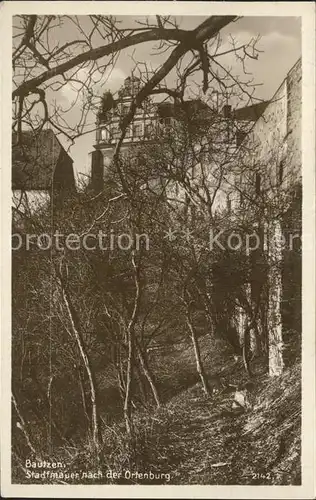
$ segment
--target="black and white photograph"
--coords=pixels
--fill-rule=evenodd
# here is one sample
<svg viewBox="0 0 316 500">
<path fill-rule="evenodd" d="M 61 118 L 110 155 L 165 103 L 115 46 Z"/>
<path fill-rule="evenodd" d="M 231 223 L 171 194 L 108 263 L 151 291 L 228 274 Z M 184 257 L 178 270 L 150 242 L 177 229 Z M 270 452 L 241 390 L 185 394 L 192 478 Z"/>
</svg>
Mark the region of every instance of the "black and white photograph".
<svg viewBox="0 0 316 500">
<path fill-rule="evenodd" d="M 201 497 L 214 498 L 211 487 L 226 487 L 226 494 L 235 499 L 234 487 L 243 487 L 238 495 L 247 495 L 247 487 L 265 487 L 267 497 L 254 494 L 258 498 L 300 498 L 303 485 L 312 499 L 313 437 L 314 371 L 315 341 L 314 290 L 315 151 L 306 152 L 315 142 L 314 111 L 314 87 L 315 59 L 311 59 L 303 22 L 314 17 L 313 3 L 304 2 L 291 13 L 291 4 L 266 3 L 267 11 L 232 2 L 212 9 L 207 1 L 195 10 L 190 2 L 171 2 L 170 13 L 157 2 L 117 2 L 121 6 L 101 9 L 102 2 L 81 2 L 64 2 L 65 7 L 12 1 L 17 5 L 8 22 L 7 96 L 3 101 L 12 116 L 2 114 L 1 125 L 4 149 L 11 156 L 2 162 L 10 206 L 4 210 L 8 216 L 8 260 L 1 259 L 10 292 L 3 312 L 8 321 L 2 329 L 2 356 L 9 371 L 3 378 L 8 394 L 3 405 L 8 445 L 6 485 L 23 496 L 68 496 L 82 487 L 80 495 L 114 495 L 122 486 L 127 497 L 164 495 L 167 486 L 207 487 Z M 297 488 L 295 493 L 272 493 L 277 486 Z"/>
</svg>

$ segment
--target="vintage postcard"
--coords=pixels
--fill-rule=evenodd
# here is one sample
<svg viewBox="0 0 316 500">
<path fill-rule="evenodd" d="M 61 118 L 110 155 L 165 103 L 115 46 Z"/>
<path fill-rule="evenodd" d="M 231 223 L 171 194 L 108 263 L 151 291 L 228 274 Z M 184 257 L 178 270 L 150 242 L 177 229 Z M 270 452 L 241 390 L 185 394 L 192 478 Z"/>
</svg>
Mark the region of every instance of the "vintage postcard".
<svg viewBox="0 0 316 500">
<path fill-rule="evenodd" d="M 1 279 L 1 390 L 1 493 L 4 498 L 314 498 L 315 450 L 315 6 L 313 2 L 8 2 L 1 4 Z"/>
</svg>

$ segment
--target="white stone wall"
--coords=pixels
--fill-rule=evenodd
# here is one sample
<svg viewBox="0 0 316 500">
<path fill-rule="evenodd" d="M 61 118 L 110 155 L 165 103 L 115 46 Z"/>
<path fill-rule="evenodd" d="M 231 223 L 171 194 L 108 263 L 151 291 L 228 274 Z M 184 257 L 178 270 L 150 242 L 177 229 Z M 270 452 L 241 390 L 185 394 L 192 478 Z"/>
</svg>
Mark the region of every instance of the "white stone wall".
<svg viewBox="0 0 316 500">
<path fill-rule="evenodd" d="M 243 143 L 241 153 L 242 157 L 241 161 L 245 167 L 249 166 L 248 173 L 246 167 L 240 180 L 240 187 L 251 193 L 254 189 L 254 177 L 250 172 L 257 170 L 262 175 L 262 188 L 272 197 L 280 195 L 281 191 L 286 191 L 300 181 L 301 177 L 301 63 L 299 60 L 282 83 L 262 115 L 255 124 L 251 132 Z"/>
</svg>

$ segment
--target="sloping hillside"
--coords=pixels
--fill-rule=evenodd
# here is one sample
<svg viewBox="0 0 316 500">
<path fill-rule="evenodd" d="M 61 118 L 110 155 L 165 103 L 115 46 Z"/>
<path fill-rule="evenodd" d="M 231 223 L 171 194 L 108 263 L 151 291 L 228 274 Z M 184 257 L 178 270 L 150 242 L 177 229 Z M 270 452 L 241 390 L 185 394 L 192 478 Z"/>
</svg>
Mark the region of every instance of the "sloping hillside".
<svg viewBox="0 0 316 500">
<path fill-rule="evenodd" d="M 299 362 L 286 369 L 282 376 L 273 379 L 268 377 L 260 360 L 252 363 L 255 376 L 253 388 L 249 390 L 249 409 L 232 410 L 235 390 L 224 390 L 207 399 L 197 378 L 192 349 L 188 343 L 187 348 L 156 354 L 156 361 L 160 368 L 158 383 L 164 404 L 160 409 L 140 407 L 134 414 L 134 428 L 135 438 L 132 448 L 126 437 L 124 421 L 121 415 L 109 424 L 105 418 L 110 407 L 103 405 L 102 436 L 103 445 L 100 462 L 95 464 L 89 443 L 83 439 L 80 448 L 62 447 L 56 450 L 56 455 L 67 464 L 66 472 L 99 471 L 93 484 L 165 484 L 184 485 L 188 484 L 231 485 L 299 485 L 301 478 L 300 464 L 301 410 L 301 375 Z M 247 378 L 241 361 L 236 362 L 222 346 L 210 346 L 210 340 L 205 336 L 200 342 L 209 379 L 219 373 L 231 387 L 237 384 L 245 385 Z M 20 482 L 28 483 L 22 468 L 18 466 L 16 473 Z M 80 474 L 80 484 L 91 484 L 91 478 L 83 478 Z M 107 397 L 112 396 L 112 407 L 117 396 L 107 388 Z M 42 480 L 33 478 L 31 482 L 40 484 Z M 66 479 L 71 483 L 78 483 L 78 480 Z"/>
<path fill-rule="evenodd" d="M 174 396 L 163 408 L 153 414 L 139 414 L 136 419 L 136 463 L 134 458 L 126 459 L 126 450 L 120 438 L 120 425 L 108 430 L 105 437 L 106 447 L 112 451 L 105 467 L 122 471 L 121 483 L 130 483 L 153 484 L 152 480 L 124 480 L 124 470 L 129 467 L 135 470 L 145 472 L 152 471 L 158 475 L 164 473 L 170 474 L 170 480 L 160 479 L 156 483 L 185 484 L 216 484 L 225 485 L 248 484 L 279 485 L 300 484 L 300 399 L 300 365 L 287 369 L 281 377 L 272 380 L 266 375 L 258 376 L 256 384 L 250 395 L 252 408 L 237 415 L 231 409 L 233 394 L 218 394 L 212 398 L 205 398 L 198 383 Z M 243 370 L 241 364 L 236 364 L 234 368 L 228 366 L 232 381 L 243 376 Z"/>
</svg>

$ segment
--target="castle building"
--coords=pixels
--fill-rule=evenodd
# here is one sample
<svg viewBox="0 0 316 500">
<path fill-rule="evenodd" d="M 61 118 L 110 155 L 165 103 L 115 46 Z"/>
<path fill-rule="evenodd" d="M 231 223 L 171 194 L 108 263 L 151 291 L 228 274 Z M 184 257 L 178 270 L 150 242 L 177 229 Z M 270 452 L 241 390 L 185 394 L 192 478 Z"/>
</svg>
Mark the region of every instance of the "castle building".
<svg viewBox="0 0 316 500">
<path fill-rule="evenodd" d="M 129 77 L 125 79 L 124 84 L 118 93 L 118 99 L 114 101 L 111 94 L 104 94 L 102 102 L 97 117 L 96 141 L 92 155 L 92 161 L 91 178 L 93 188 L 97 190 L 101 188 L 107 176 L 107 168 L 110 164 L 113 156 L 115 146 L 120 136 L 121 132 L 120 125 L 121 121 L 128 112 L 132 101 L 140 88 L 140 80 L 135 77 Z M 123 153 L 132 146 L 136 146 L 153 139 L 158 126 L 173 125 L 173 118 L 167 110 L 165 105 L 154 104 L 148 97 L 143 103 L 141 107 L 137 109 L 132 123 L 128 128 L 122 145 L 121 152 Z"/>
<path fill-rule="evenodd" d="M 274 244 L 282 235 L 301 231 L 301 62 L 297 61 L 271 100 L 235 109 L 226 103 L 221 110 L 214 109 L 200 99 L 177 102 L 154 102 L 150 98 L 146 99 L 136 113 L 123 141 L 121 153 L 145 144 L 152 145 L 153 154 L 167 151 L 169 138 L 175 147 L 179 137 L 177 133 L 179 123 L 192 124 L 193 137 L 197 137 L 197 143 L 193 145 L 192 156 L 184 141 L 182 148 L 174 148 L 179 156 L 174 159 L 176 166 L 190 176 L 191 191 L 190 198 L 196 196 L 196 206 L 200 207 L 205 191 L 213 192 L 211 212 L 225 215 L 232 222 L 249 223 L 261 233 L 268 233 L 268 238 L 263 238 L 257 254 L 252 256 L 252 274 L 247 291 L 250 303 L 258 295 L 261 284 L 268 293 L 268 302 L 258 317 L 259 327 L 269 339 L 269 357 L 276 360 L 270 366 L 271 375 L 280 375 L 287 356 L 284 344 L 291 341 L 290 336 L 300 338 L 301 321 L 300 290 L 301 282 L 300 278 L 301 260 L 299 243 L 294 249 L 280 249 L 278 244 Z M 129 77 L 125 81 L 115 101 L 110 94 L 105 94 L 97 118 L 96 141 L 92 155 L 92 185 L 96 191 L 100 191 L 107 180 L 107 174 L 117 142 L 121 133 L 120 125 L 141 85 L 140 79 Z M 182 204 L 187 195 L 182 183 L 174 179 L 168 185 L 168 197 Z M 245 312 L 236 310 L 236 314 L 241 343 L 244 329 Z M 262 273 L 261 259 L 269 264 L 269 277 Z M 196 133 L 200 122 L 200 133 Z M 156 176 L 161 175 L 158 168 Z"/>
<path fill-rule="evenodd" d="M 264 110 L 267 103 L 261 103 L 232 111 L 231 106 L 225 104 L 220 113 L 198 98 L 174 103 L 169 101 L 155 102 L 148 97 L 136 111 L 132 122 L 128 128 L 121 149 L 122 153 L 141 145 L 153 143 L 158 139 L 160 140 L 175 129 L 177 122 L 184 121 L 188 116 L 191 120 L 202 121 L 206 132 L 205 142 L 210 142 L 207 132 L 211 124 L 216 133 L 220 149 L 223 142 L 229 143 L 234 147 L 244 138 L 245 130 L 249 128 L 249 123 L 253 123 Z M 139 78 L 133 76 L 125 79 L 124 84 L 118 92 L 118 97 L 115 101 L 110 93 L 104 94 L 97 116 L 96 125 L 96 139 L 91 157 L 91 183 L 94 190 L 99 191 L 107 178 L 108 168 L 111 162 L 116 144 L 121 134 L 120 123 L 129 110 L 134 97 L 140 91 L 141 83 Z M 231 126 L 234 121 L 240 125 L 232 132 Z"/>
</svg>

